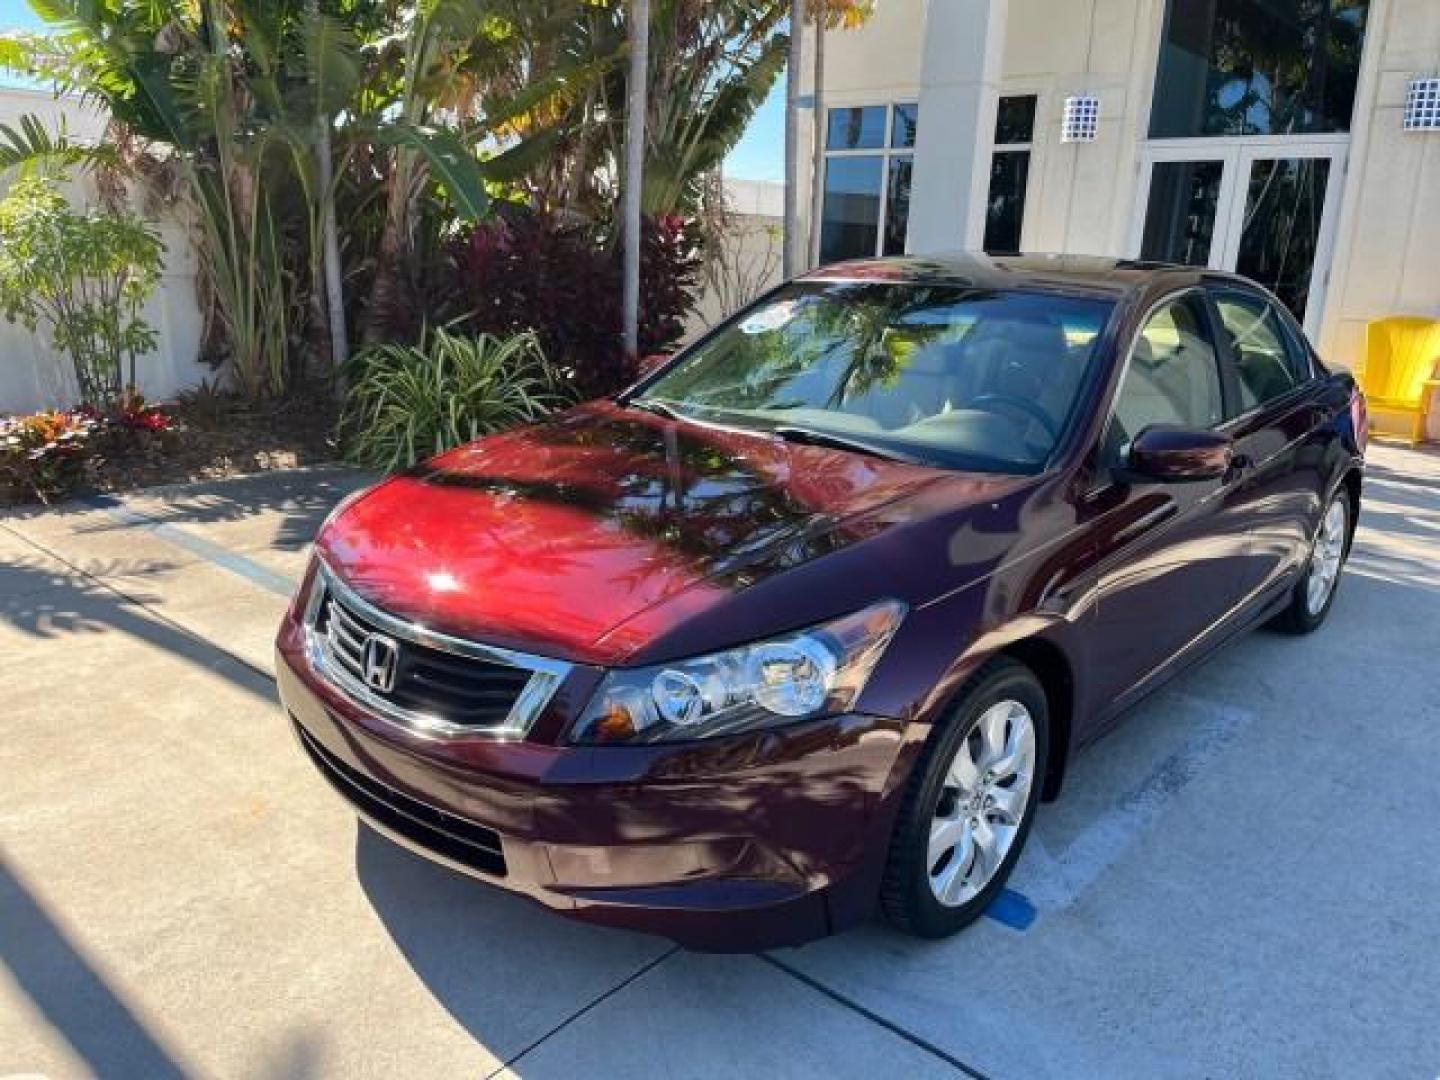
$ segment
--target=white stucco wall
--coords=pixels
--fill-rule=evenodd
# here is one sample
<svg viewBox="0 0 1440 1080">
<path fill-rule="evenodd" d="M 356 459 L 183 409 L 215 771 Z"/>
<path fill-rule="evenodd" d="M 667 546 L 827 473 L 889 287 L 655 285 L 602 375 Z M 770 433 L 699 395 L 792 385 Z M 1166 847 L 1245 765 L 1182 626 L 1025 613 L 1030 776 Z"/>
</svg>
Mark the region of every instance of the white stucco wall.
<svg viewBox="0 0 1440 1080">
<path fill-rule="evenodd" d="M 141 390 L 150 400 L 162 400 L 215 374 L 196 359 L 203 325 L 195 294 L 195 264 L 183 223 L 170 217 L 155 222 L 166 248 L 163 277 L 145 310 L 145 317 L 159 335 L 158 348 L 138 361 L 137 374 Z M 47 339 L 0 319 L 0 413 L 25 411 L 74 404 L 75 394 L 69 359 L 52 349 Z M 104 118 L 73 99 L 57 100 L 49 93 L 7 88 L 0 90 L 0 123 L 13 124 L 18 117 L 29 112 L 42 117 L 53 132 L 63 123 L 71 138 L 95 140 L 104 132 Z M 76 205 L 87 204 L 94 190 L 87 176 L 77 169 L 69 186 Z M 6 178 L 0 178 L 0 189 L 6 185 Z"/>
<path fill-rule="evenodd" d="M 1037 95 L 1034 138 L 1022 235 L 1023 250 L 1116 255 L 1124 254 L 1131 222 L 1138 169 L 1138 149 L 1146 124 L 1163 3 L 1151 0 L 1010 0 L 1001 93 Z M 1064 98 L 1081 93 L 1099 96 L 1101 103 L 1098 137 L 1094 143 L 1060 143 Z"/>
<path fill-rule="evenodd" d="M 1414 77 L 1440 74 L 1440 3 L 1435 0 L 1372 0 L 1371 16 L 1352 132 L 1352 141 L 1321 343 L 1328 359 L 1353 367 L 1363 355 L 1366 322 L 1392 313 L 1440 317 L 1440 132 L 1403 132 L 1402 112 L 1409 81 Z M 1440 438 L 1440 426 L 1431 435 Z"/>
</svg>

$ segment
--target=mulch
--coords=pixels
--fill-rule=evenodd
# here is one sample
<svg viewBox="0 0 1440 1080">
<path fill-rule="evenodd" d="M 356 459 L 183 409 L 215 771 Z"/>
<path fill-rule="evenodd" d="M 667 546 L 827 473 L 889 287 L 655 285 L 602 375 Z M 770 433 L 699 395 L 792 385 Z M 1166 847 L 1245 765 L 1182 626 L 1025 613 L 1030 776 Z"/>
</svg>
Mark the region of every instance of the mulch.
<svg viewBox="0 0 1440 1080">
<path fill-rule="evenodd" d="M 84 484 L 75 494 L 122 492 L 147 487 L 218 479 L 269 470 L 285 469 L 336 461 L 340 457 L 334 436 L 338 405 L 326 388 L 296 390 L 279 400 L 250 402 L 233 395 L 205 391 L 159 405 L 174 422 L 171 430 L 161 433 L 137 433 L 105 440 Z M 0 506 L 34 502 L 33 496 L 0 489 Z"/>
</svg>

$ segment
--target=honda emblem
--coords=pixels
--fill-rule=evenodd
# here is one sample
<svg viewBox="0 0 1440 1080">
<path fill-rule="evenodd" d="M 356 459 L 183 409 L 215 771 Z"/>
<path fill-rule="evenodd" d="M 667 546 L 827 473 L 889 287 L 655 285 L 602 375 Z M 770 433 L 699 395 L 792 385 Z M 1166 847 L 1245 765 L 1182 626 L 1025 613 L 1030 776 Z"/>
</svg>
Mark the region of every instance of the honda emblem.
<svg viewBox="0 0 1440 1080">
<path fill-rule="evenodd" d="M 382 693 L 388 693 L 394 688 L 398 666 L 399 650 L 395 640 L 382 634 L 370 634 L 365 639 L 362 652 L 364 682 L 371 688 Z"/>
</svg>

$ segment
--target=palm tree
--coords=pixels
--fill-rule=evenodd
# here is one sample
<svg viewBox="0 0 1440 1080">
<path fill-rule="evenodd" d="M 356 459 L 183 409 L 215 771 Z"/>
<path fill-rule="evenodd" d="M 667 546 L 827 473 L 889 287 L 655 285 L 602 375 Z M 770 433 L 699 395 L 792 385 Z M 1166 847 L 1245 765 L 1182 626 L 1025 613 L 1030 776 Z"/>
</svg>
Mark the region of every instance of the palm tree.
<svg viewBox="0 0 1440 1080">
<path fill-rule="evenodd" d="M 817 27 L 812 71 L 812 147 L 811 176 L 812 198 L 808 244 L 804 257 L 808 265 L 811 251 L 818 250 L 815 241 L 823 208 L 824 141 L 826 133 L 826 111 L 824 103 L 825 51 L 826 33 L 830 30 L 859 28 L 873 15 L 875 0 L 813 0 L 811 16 Z"/>
<path fill-rule="evenodd" d="M 802 60 L 802 39 L 805 5 L 804 0 L 790 0 L 789 50 L 786 77 L 784 222 L 782 274 L 787 279 L 796 275 L 801 268 L 801 257 L 799 231 L 799 148 L 799 116 L 800 76 Z"/>
<path fill-rule="evenodd" d="M 826 32 L 831 22 L 833 0 L 819 0 L 815 12 L 816 27 L 812 82 L 812 130 L 810 227 L 807 237 L 806 261 L 808 265 L 812 250 L 816 250 L 815 237 L 818 232 L 823 205 L 822 172 L 824 164 L 825 112 L 823 101 Z"/>
<path fill-rule="evenodd" d="M 629 36 L 630 40 L 630 60 L 627 93 L 628 98 L 625 133 L 623 184 L 623 306 L 624 348 L 627 358 L 636 359 L 638 352 L 640 264 L 640 242 L 643 174 L 645 149 L 646 79 L 648 63 L 649 25 L 649 0 L 630 0 Z"/>
<path fill-rule="evenodd" d="M 331 357 L 331 367 L 336 377 L 337 391 L 343 395 L 343 374 L 348 358 L 348 336 L 344 308 L 343 279 L 334 196 L 335 186 L 330 114 L 323 109 L 317 109 L 313 121 L 315 128 L 315 154 L 320 201 L 317 205 L 320 236 L 319 261 L 323 272 L 324 304 L 320 304 L 318 288 L 311 302 L 324 307 Z M 319 0 L 307 0 L 307 14 L 313 25 L 322 28 Z M 310 73 L 310 79 L 317 103 L 324 88 L 320 85 L 319 66 L 314 65 Z"/>
</svg>

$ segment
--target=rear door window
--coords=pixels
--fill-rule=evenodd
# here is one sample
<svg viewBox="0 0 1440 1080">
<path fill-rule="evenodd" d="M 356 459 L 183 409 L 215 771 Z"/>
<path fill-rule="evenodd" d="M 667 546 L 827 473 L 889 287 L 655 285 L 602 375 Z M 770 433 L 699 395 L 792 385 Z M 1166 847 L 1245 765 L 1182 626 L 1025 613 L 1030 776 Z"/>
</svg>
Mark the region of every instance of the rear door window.
<svg viewBox="0 0 1440 1080">
<path fill-rule="evenodd" d="M 1232 415 L 1243 415 L 1285 394 L 1311 377 L 1311 366 L 1308 354 L 1288 331 L 1280 314 L 1271 303 L 1261 297 L 1238 292 L 1219 292 L 1214 298 L 1222 329 L 1228 340 L 1238 396 L 1232 407 Z"/>
</svg>

